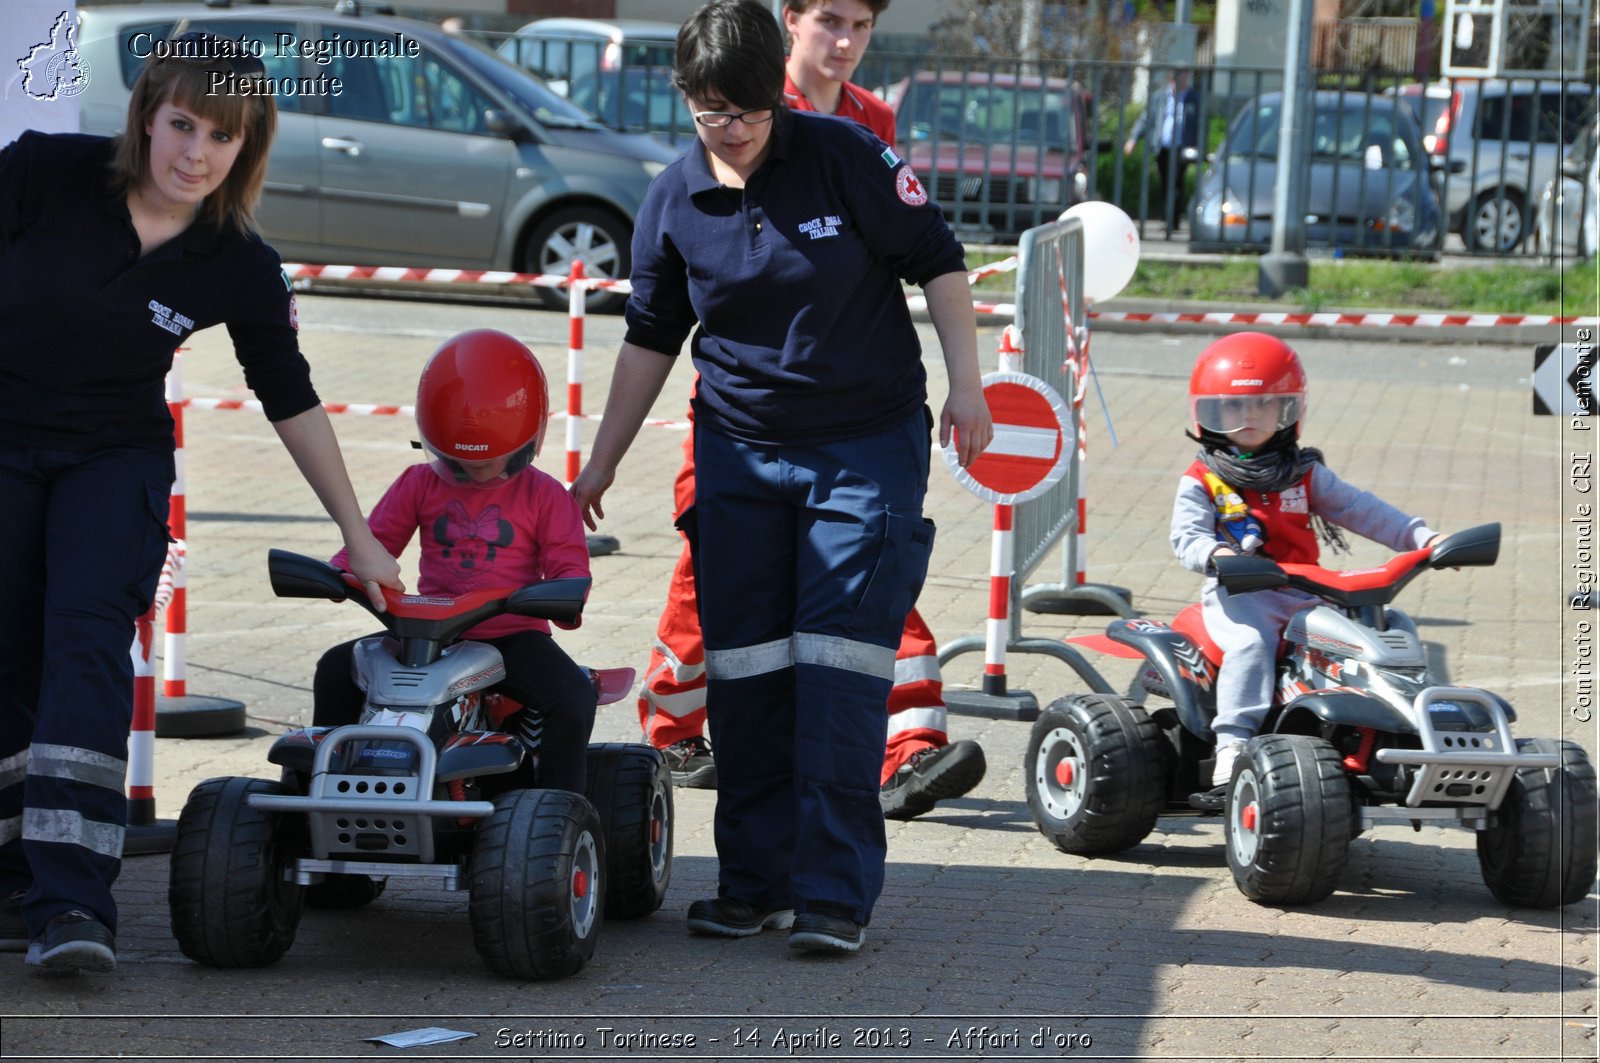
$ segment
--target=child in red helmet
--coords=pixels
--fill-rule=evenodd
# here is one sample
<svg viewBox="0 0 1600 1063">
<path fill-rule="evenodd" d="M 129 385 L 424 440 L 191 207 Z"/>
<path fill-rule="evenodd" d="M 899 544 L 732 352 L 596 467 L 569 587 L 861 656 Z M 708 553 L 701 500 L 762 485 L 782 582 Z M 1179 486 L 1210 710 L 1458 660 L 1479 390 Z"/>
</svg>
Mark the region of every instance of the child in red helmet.
<svg viewBox="0 0 1600 1063">
<path fill-rule="evenodd" d="M 546 376 L 534 355 L 513 337 L 493 330 L 474 330 L 452 337 L 431 356 L 420 377 L 416 419 L 430 462 L 406 469 L 373 508 L 368 522 L 377 540 L 398 557 L 416 532 L 421 531 L 418 594 L 456 596 L 486 587 L 519 587 L 544 579 L 591 575 L 584 528 L 576 504 L 559 481 L 532 466 L 549 419 Z M 588 674 L 555 643 L 546 620 L 501 614 L 468 630 L 463 637 L 495 646 L 502 655 L 506 675 L 495 689 L 527 706 L 506 723 L 509 730 L 539 742 L 538 786 L 585 792 L 586 750 L 595 717 L 596 693 Z M 358 722 L 364 696 L 350 678 L 354 640 L 331 648 L 319 661 L 314 680 L 314 726 L 331 726 Z M 346 556 L 342 550 L 331 563 L 341 567 Z"/>
<path fill-rule="evenodd" d="M 1299 445 L 1299 426 L 1306 409 L 1306 378 L 1297 355 L 1283 342 L 1266 334 L 1243 332 L 1216 341 L 1199 356 L 1190 379 L 1191 434 L 1203 449 L 1178 481 L 1170 537 L 1179 560 L 1190 570 L 1215 577 L 1214 556 L 1259 553 L 1280 563 L 1319 564 L 1319 537 L 1336 551 L 1348 549 L 1337 528 L 1344 528 L 1401 552 L 1430 545 L 1439 537 L 1420 520 L 1340 480 L 1324 463 L 1321 451 Z M 1290 588 L 1231 595 L 1210 577 L 1201 591 L 1206 630 L 1224 653 L 1216 684 L 1214 787 L 1225 789 L 1244 743 L 1257 732 L 1272 702 L 1276 648 L 1289 619 L 1316 599 Z"/>
</svg>

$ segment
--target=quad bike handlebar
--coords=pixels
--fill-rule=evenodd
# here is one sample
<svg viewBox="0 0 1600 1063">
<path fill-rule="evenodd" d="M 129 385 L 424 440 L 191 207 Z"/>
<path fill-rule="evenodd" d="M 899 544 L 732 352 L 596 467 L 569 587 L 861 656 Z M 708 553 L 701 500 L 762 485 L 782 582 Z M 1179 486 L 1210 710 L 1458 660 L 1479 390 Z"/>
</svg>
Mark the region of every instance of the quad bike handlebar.
<svg viewBox="0 0 1600 1063">
<path fill-rule="evenodd" d="M 484 620 L 507 613 L 571 624 L 580 617 L 593 580 L 584 576 L 546 580 L 519 588 L 512 587 L 490 588 L 455 597 L 412 595 L 382 588 L 387 611 L 378 613 L 361 590 L 359 580 L 324 561 L 301 554 L 274 548 L 269 550 L 268 567 L 272 590 L 277 596 L 354 602 L 369 612 L 396 638 L 444 644 Z"/>
<path fill-rule="evenodd" d="M 1212 558 L 1220 585 L 1231 593 L 1244 593 L 1287 586 L 1306 591 L 1349 610 L 1388 605 L 1411 580 L 1424 569 L 1492 566 L 1497 560 L 1502 528 L 1498 522 L 1465 529 L 1448 537 L 1432 547 L 1399 553 L 1379 568 L 1339 571 L 1306 564 L 1280 564 L 1268 558 L 1254 555 L 1225 555 Z"/>
</svg>

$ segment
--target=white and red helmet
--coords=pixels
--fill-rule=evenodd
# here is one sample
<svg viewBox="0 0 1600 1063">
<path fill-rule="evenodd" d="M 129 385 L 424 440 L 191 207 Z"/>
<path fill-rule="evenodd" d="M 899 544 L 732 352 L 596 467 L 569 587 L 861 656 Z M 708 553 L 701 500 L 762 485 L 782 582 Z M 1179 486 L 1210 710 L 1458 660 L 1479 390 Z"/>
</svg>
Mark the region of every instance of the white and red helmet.
<svg viewBox="0 0 1600 1063">
<path fill-rule="evenodd" d="M 1246 403 L 1277 405 L 1275 431 L 1294 428 L 1296 437 L 1306 408 L 1306 376 L 1296 353 L 1286 344 L 1273 336 L 1254 332 L 1238 332 L 1222 338 L 1208 346 L 1198 358 L 1192 372 L 1189 387 L 1191 420 L 1197 436 L 1225 439 L 1243 426 L 1240 415 Z"/>
<path fill-rule="evenodd" d="M 480 462 L 507 456 L 506 476 L 525 468 L 539 451 L 548 421 L 549 403 L 546 377 L 535 355 L 516 338 L 496 330 L 480 329 L 461 333 L 440 346 L 425 365 L 418 385 L 416 418 L 423 445 L 462 480 L 455 462 Z"/>
</svg>

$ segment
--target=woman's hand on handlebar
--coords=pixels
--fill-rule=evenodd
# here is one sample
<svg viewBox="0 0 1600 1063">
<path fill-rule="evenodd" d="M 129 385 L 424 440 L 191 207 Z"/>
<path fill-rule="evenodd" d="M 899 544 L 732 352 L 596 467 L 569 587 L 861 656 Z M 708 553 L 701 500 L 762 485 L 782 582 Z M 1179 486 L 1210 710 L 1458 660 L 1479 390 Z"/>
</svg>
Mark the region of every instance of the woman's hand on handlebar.
<svg viewBox="0 0 1600 1063">
<path fill-rule="evenodd" d="M 351 537 L 359 540 L 346 543 L 349 570 L 361 581 L 362 587 L 376 612 L 387 611 L 381 588 L 386 587 L 402 593 L 407 589 L 400 575 L 400 565 L 369 531 L 365 536 Z"/>
</svg>

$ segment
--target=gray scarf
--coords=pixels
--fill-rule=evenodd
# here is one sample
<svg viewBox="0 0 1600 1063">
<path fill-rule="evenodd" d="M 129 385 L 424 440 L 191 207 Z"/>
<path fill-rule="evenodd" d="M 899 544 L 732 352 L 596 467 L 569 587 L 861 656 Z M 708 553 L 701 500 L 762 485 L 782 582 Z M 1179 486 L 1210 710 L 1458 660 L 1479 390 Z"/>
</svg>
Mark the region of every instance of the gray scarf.
<svg viewBox="0 0 1600 1063">
<path fill-rule="evenodd" d="M 1231 487 L 1265 493 L 1278 493 L 1299 481 L 1315 465 L 1324 462 L 1320 449 L 1289 444 L 1283 447 L 1247 455 L 1236 454 L 1220 449 L 1203 448 L 1198 455 L 1200 461 Z M 1334 553 L 1349 553 L 1349 546 L 1339 529 L 1313 514 L 1311 524 L 1316 534 Z"/>
</svg>

